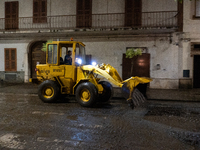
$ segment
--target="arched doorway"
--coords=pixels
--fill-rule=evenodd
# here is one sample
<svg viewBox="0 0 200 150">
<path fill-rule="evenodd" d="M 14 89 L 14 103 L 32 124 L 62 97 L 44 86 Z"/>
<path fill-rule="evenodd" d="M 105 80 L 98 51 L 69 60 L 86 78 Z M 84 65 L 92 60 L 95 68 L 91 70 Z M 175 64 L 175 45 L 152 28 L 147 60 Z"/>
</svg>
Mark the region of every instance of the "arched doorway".
<svg viewBox="0 0 200 150">
<path fill-rule="evenodd" d="M 39 42 L 34 42 L 30 48 L 29 58 L 30 70 L 32 81 L 35 82 L 33 81 L 37 78 L 35 70 L 37 64 L 45 64 L 46 62 L 46 52 L 45 52 L 41 50 L 43 45 L 43 43 L 47 42 L 45 41 L 37 41 Z"/>
</svg>

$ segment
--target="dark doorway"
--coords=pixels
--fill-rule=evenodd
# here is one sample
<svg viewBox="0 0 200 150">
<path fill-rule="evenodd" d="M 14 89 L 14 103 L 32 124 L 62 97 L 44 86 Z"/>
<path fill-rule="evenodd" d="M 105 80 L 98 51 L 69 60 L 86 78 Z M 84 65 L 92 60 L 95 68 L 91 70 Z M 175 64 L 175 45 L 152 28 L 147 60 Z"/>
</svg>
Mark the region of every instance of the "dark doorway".
<svg viewBox="0 0 200 150">
<path fill-rule="evenodd" d="M 86 55 L 86 65 L 91 65 L 92 61 L 91 63 L 92 57 L 92 55 Z"/>
<path fill-rule="evenodd" d="M 134 57 L 132 59 L 128 58 L 127 59 L 125 54 L 123 54 L 122 74 L 123 81 L 124 80 L 130 78 L 132 76 L 146 77 L 150 77 L 150 54 L 146 53 L 144 53 L 140 56 Z M 131 65 L 133 59 L 133 71 L 131 75 Z"/>
<path fill-rule="evenodd" d="M 36 79 L 37 78 L 35 70 L 37 64 L 46 64 L 46 52 L 45 52 L 41 50 L 44 42 L 36 42 L 31 48 L 30 62 L 31 66 L 30 64 L 31 68 L 31 77 L 32 79 Z"/>
<path fill-rule="evenodd" d="M 200 55 L 194 55 L 194 63 L 193 78 L 193 87 L 196 88 L 200 88 Z"/>
</svg>

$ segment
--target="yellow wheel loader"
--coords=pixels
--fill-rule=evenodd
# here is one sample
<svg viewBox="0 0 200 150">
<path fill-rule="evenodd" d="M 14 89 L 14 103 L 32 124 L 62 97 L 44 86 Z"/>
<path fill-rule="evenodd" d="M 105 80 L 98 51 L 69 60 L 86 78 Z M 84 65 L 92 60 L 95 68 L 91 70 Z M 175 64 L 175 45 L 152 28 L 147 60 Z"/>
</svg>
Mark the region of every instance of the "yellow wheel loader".
<svg viewBox="0 0 200 150">
<path fill-rule="evenodd" d="M 46 44 L 46 64 L 37 64 L 36 67 L 37 78 L 40 83 L 38 90 L 38 95 L 40 99 L 44 102 L 53 102 L 57 101 L 62 94 L 74 94 L 78 103 L 82 106 L 86 107 L 90 107 L 94 105 L 97 101 L 103 102 L 107 102 L 113 96 L 113 91 L 111 83 L 118 86 L 122 88 L 122 92 L 127 100 L 131 103 L 132 106 L 137 105 L 140 100 L 143 99 L 143 95 L 139 92 L 140 94 L 137 94 L 138 92 L 134 92 L 135 87 L 140 83 L 147 83 L 152 80 L 148 78 L 132 77 L 124 81 L 121 78 L 115 68 L 108 64 L 94 65 L 86 65 L 86 61 L 85 57 L 86 55 L 85 50 L 85 46 L 82 42 L 74 41 L 53 41 Z M 64 61 L 65 56 L 69 51 L 73 52 L 72 53 L 72 62 L 73 63 L 69 64 Z"/>
</svg>

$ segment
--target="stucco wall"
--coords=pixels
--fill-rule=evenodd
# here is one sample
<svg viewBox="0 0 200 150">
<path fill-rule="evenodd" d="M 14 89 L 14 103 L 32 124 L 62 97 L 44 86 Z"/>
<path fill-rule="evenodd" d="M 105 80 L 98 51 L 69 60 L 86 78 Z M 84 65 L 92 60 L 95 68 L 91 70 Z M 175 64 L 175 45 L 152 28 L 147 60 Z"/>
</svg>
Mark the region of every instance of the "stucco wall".
<svg viewBox="0 0 200 150">
<path fill-rule="evenodd" d="M 27 48 L 27 43 L 12 43 L 13 41 L 10 43 L 0 44 L 0 53 L 1 51 L 0 57 L 1 61 L 2 59 L 0 67 L 0 71 L 4 71 L 5 70 L 4 66 L 5 68 L 4 63 L 4 49 L 7 48 L 16 48 L 17 52 L 17 71 L 24 71 L 24 63 L 25 65 L 24 59 L 24 55 Z"/>
<path fill-rule="evenodd" d="M 190 34 L 190 36 L 193 36 L 193 33 L 195 37 L 197 35 L 195 34 L 200 34 L 199 25 L 200 25 L 200 21 L 197 17 L 196 19 L 194 18 L 195 12 L 195 0 L 191 1 L 184 1 L 184 12 L 183 21 L 184 23 L 182 24 L 184 24 L 183 28 L 184 26 L 183 30 L 186 34 Z"/>
<path fill-rule="evenodd" d="M 25 76 L 28 72 L 28 67 L 27 69 L 28 63 L 26 58 L 28 57 L 28 56 L 26 52 L 28 43 L 22 43 L 18 41 L 10 41 L 9 43 L 7 42 L 3 43 L 1 40 L 0 47 L 0 58 L 1 62 L 0 69 L 1 79 L 5 80 L 7 74 L 8 75 L 16 75 L 16 80 L 17 82 L 21 82 L 28 81 L 28 77 L 27 76 L 25 80 Z M 15 72 L 5 72 L 5 67 L 4 50 L 6 48 L 16 48 L 17 56 L 17 71 Z"/>
<path fill-rule="evenodd" d="M 172 42 L 170 43 L 169 35 L 161 37 L 150 37 L 145 39 L 144 37 L 139 37 L 133 38 L 124 36 L 123 38 L 113 38 L 109 39 L 105 34 L 105 38 L 101 38 L 79 39 L 86 44 L 87 54 L 91 54 L 93 59 L 97 61 L 97 63 L 109 63 L 118 70 L 121 77 L 122 75 L 122 56 L 126 51 L 126 47 L 147 47 L 148 51 L 151 57 L 150 60 L 150 75 L 154 80 L 150 85 L 150 87 L 155 88 L 178 88 L 178 82 L 179 78 L 182 74 L 179 72 L 185 67 L 180 67 L 180 63 L 183 63 L 185 57 L 189 55 L 184 53 L 188 51 L 188 50 L 182 42 L 178 41 L 180 35 L 172 34 Z M 26 83 L 29 77 L 28 58 L 27 48 L 31 40 L 26 42 L 21 41 L 16 39 L 17 40 L 9 41 L 9 40 L 5 43 L 1 41 L 0 44 L 0 59 L 3 60 L 0 66 L 0 71 L 4 71 L 4 48 L 17 48 L 17 71 L 25 71 L 24 80 Z M 76 15 L 76 0 L 47 0 L 47 16 L 62 15 Z M 124 13 L 125 4 L 125 0 L 93 0 L 92 9 L 92 14 L 111 13 Z M 143 12 L 158 11 L 172 11 L 177 10 L 177 3 L 172 0 L 143 0 Z M 19 17 L 32 17 L 33 13 L 32 0 L 19 0 Z M 7 1 L 14 1 L 12 0 L 0 0 L 0 19 L 5 17 L 4 3 Z M 160 69 L 156 69 L 156 64 L 160 64 Z M 189 30 L 186 26 L 183 28 L 189 32 Z M 188 67 L 188 63 L 183 65 Z"/>
<path fill-rule="evenodd" d="M 190 70 L 190 77 L 192 81 L 193 75 L 193 59 L 194 59 L 191 52 L 191 44 L 194 43 L 199 43 L 200 41 L 200 32 L 199 28 L 200 24 L 200 19 L 194 17 L 195 13 L 195 0 L 191 1 L 184 1 L 184 8 L 183 25 L 183 32 L 181 40 L 180 38 L 180 42 L 182 45 L 183 54 L 182 57 L 182 62 L 181 64 L 182 70 Z M 200 55 L 200 52 L 195 53 L 198 55 Z"/>
<path fill-rule="evenodd" d="M 142 3 L 143 3 L 143 7 L 142 11 L 144 12 L 159 11 L 176 11 L 177 9 L 177 2 L 176 2 L 173 0 L 143 0 Z"/>
<path fill-rule="evenodd" d="M 147 47 L 147 52 L 150 53 L 150 77 L 154 79 L 149 86 L 152 88 L 178 88 L 178 73 L 179 75 L 178 68 L 179 64 L 177 58 L 179 54 L 178 46 L 174 45 L 173 43 L 169 44 L 169 37 L 161 37 L 159 38 L 153 38 L 149 39 L 141 38 L 136 40 L 131 38 L 121 39 L 86 39 L 88 40 L 80 39 L 75 39 L 83 41 L 86 46 L 86 53 L 92 55 L 92 60 L 96 61 L 99 64 L 103 63 L 110 64 L 118 70 L 121 77 L 122 75 L 122 57 L 125 52 L 127 47 Z M 28 55 L 27 51 L 28 47 L 28 41 L 27 43 L 12 41 L 12 44 L 6 43 L 0 43 L 0 59 L 4 60 L 4 48 L 17 48 L 17 71 L 24 71 L 24 82 L 28 82 L 29 77 L 28 60 Z M 3 60 L 1 65 L 0 66 L 0 71 L 4 71 L 4 61 Z M 160 64 L 160 69 L 157 69 L 155 65 Z"/>
<path fill-rule="evenodd" d="M 93 0 L 92 11 L 93 14 L 110 13 L 124 13 L 125 11 L 124 12 L 125 5 L 125 1 L 123 0 L 117 0 L 119 1 L 113 0 L 100 0 L 102 1 L 97 0 Z"/>
<path fill-rule="evenodd" d="M 86 45 L 87 54 L 91 54 L 92 55 L 92 59 L 98 63 L 99 64 L 103 63 L 108 64 L 110 64 L 117 69 L 121 77 L 122 75 L 122 59 L 123 55 L 126 51 L 126 47 L 147 47 L 148 51 L 149 54 L 150 52 L 150 77 L 154 79 L 152 83 L 151 81 L 150 87 L 152 88 L 175 89 L 177 89 L 179 85 L 178 86 L 179 78 L 179 58 L 178 60 L 179 54 L 179 47 L 173 43 L 169 44 L 169 37 L 163 37 L 159 38 L 155 38 L 143 40 L 145 39 L 143 38 L 138 39 L 135 41 L 127 38 L 127 41 L 124 41 L 124 39 L 119 39 L 116 41 L 109 40 L 105 40 L 91 41 L 91 42 L 82 40 Z M 158 70 L 156 67 L 157 64 L 160 64 L 160 68 Z"/>
<path fill-rule="evenodd" d="M 76 13 L 76 0 L 55 0 L 57 1 L 53 0 L 48 0 L 48 7 L 47 5 L 48 14 L 49 16 L 62 15 L 75 15 Z"/>
</svg>

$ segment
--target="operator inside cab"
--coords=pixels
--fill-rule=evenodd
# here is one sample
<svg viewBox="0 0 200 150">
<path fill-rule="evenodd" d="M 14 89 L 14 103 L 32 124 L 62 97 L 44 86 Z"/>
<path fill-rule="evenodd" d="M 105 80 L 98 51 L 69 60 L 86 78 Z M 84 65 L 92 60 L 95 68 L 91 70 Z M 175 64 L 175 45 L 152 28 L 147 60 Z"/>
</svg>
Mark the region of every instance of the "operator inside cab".
<svg viewBox="0 0 200 150">
<path fill-rule="evenodd" d="M 70 65 L 72 65 L 72 57 L 71 59 L 72 52 L 69 50 L 67 55 L 65 56 L 64 63 Z"/>
</svg>

